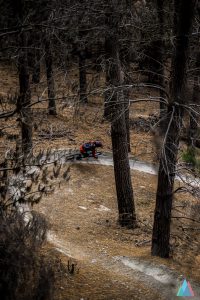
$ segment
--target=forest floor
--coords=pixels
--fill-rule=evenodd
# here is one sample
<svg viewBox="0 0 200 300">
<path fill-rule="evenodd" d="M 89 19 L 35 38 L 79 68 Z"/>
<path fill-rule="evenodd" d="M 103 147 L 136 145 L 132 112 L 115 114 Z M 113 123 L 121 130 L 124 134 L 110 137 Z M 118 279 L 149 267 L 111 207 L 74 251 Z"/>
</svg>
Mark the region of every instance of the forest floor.
<svg viewBox="0 0 200 300">
<path fill-rule="evenodd" d="M 72 164 L 70 173 L 71 177 L 69 182 L 58 189 L 55 193 L 44 198 L 36 208 L 49 219 L 50 231 L 48 235 L 49 247 L 57 248 L 57 254 L 65 264 L 69 261 L 76 264 L 75 274 L 66 277 L 58 283 L 58 290 L 57 299 L 175 299 L 181 280 L 186 277 L 191 283 L 196 294 L 200 296 L 198 287 L 194 282 L 200 282 L 200 269 L 196 267 L 200 263 L 199 248 L 194 246 L 192 248 L 183 242 L 178 245 L 172 241 L 171 245 L 174 251 L 173 258 L 167 260 L 150 257 L 151 233 L 152 229 L 156 187 L 156 176 L 136 171 L 132 171 L 133 184 L 135 193 L 138 228 L 132 230 L 120 228 L 117 223 L 117 210 L 114 183 L 113 168 L 108 166 L 81 164 Z M 184 195 L 177 200 L 180 207 L 184 202 Z M 178 224 L 174 221 L 172 228 L 174 227 L 173 234 L 177 231 Z"/>
<path fill-rule="evenodd" d="M 33 106 L 33 121 L 34 129 L 33 133 L 34 149 L 36 151 L 42 150 L 48 148 L 78 149 L 84 141 L 101 139 L 104 146 L 104 151 L 111 151 L 110 124 L 103 120 L 103 93 L 101 96 L 93 95 L 88 96 L 89 103 L 86 105 L 81 105 L 77 107 L 73 98 L 74 93 L 71 87 L 77 80 L 77 73 L 73 70 L 66 76 L 73 78 L 72 82 L 63 79 L 64 74 L 60 74 L 59 70 L 55 75 L 57 95 L 57 108 L 58 114 L 56 117 L 47 115 L 47 102 L 45 101 Z M 155 120 L 153 116 L 159 112 L 159 105 L 154 103 L 148 102 L 148 110 L 146 102 L 131 104 L 130 109 L 130 119 L 137 121 L 130 123 L 131 147 L 132 154 L 138 159 L 151 162 L 156 159 L 158 149 L 160 141 L 157 138 L 156 130 L 154 131 Z M 18 83 L 17 74 L 15 66 L 0 65 L 0 95 L 5 99 L 9 96 L 13 96 L 18 93 Z M 12 134 L 16 134 L 20 131 L 17 120 L 19 116 L 15 115 L 12 119 L 8 119 L 5 126 L 4 120 L 0 120 L 0 127 L 10 138 L 5 140 L 3 135 L 0 135 L 0 140 L 2 144 L 0 151 L 15 147 L 15 140 L 12 139 Z M 47 98 L 47 92 L 45 79 L 45 75 L 41 80 L 39 87 L 31 83 L 32 101 L 42 100 Z M 158 95 L 150 89 L 146 88 L 135 92 L 131 96 L 134 100 L 138 98 L 148 98 Z M 3 102 L 3 109 L 12 109 L 12 105 Z M 101 75 L 98 82 L 99 90 L 104 80 Z M 153 115 L 149 122 L 144 121 L 151 115 Z"/>
<path fill-rule="evenodd" d="M 58 276 L 55 294 L 55 300 L 118 299 L 175 299 L 181 280 L 185 278 L 192 281 L 192 288 L 199 294 L 199 289 L 194 282 L 200 282 L 200 244 L 199 231 L 186 231 L 184 227 L 196 227 L 195 223 L 186 219 L 173 219 L 171 245 L 172 257 L 167 260 L 150 257 L 150 248 L 157 180 L 157 176 L 131 170 L 135 197 L 138 226 L 135 230 L 121 229 L 117 223 L 117 209 L 113 170 L 112 166 L 104 166 L 78 163 L 71 165 L 69 182 L 55 190 L 54 194 L 46 197 L 34 208 L 48 218 L 50 229 L 48 236 L 48 244 L 45 251 L 61 259 L 63 263 L 67 265 L 69 261 L 76 264 L 74 275 L 69 275 Z M 54 149 L 78 149 L 81 143 L 88 140 L 99 139 L 104 143 L 104 151 L 111 152 L 110 125 L 102 119 L 103 106 L 97 97 L 89 96 L 89 104 L 76 108 L 68 97 L 73 92 L 60 77 L 57 73 L 56 87 L 61 99 L 58 104 L 58 116 L 48 116 L 46 111 L 47 105 L 43 103 L 35 106 L 33 111 L 34 123 L 34 137 L 35 152 L 49 148 Z M 157 156 L 161 143 L 154 126 L 156 122 L 155 115 L 158 114 L 159 108 L 157 104 L 144 102 L 130 106 L 131 134 L 131 155 L 137 159 L 148 162 L 157 162 Z M 199 219 L 199 203 L 187 193 L 176 194 L 173 214 L 184 213 L 184 209 L 190 212 L 192 217 Z M 4 97 L 17 91 L 17 76 L 15 68 L 0 67 L 0 94 Z M 17 116 L 5 122 L 0 119 L 0 126 L 7 135 L 17 134 Z M 38 95 L 46 97 L 46 87 L 45 78 L 42 78 L 39 90 L 32 84 L 32 90 L 33 100 L 37 100 Z M 6 139 L 4 133 L 0 138 L 1 145 L 0 152 L 4 154 L 7 149 L 15 147 L 15 139 Z M 143 89 L 132 94 L 133 99 L 157 96 L 155 92 L 148 89 Z M 73 80 L 77 81 L 77 74 L 73 74 Z M 181 184 L 176 182 L 177 188 Z M 185 145 L 181 143 L 183 150 Z"/>
</svg>

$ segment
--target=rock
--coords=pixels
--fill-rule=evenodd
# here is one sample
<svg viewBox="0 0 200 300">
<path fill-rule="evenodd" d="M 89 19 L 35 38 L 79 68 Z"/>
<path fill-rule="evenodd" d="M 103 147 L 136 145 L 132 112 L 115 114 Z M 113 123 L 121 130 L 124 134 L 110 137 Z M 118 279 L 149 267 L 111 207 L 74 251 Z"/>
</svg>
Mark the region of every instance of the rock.
<svg viewBox="0 0 200 300">
<path fill-rule="evenodd" d="M 79 208 L 83 210 L 87 210 L 87 208 L 83 206 L 78 206 Z"/>
</svg>

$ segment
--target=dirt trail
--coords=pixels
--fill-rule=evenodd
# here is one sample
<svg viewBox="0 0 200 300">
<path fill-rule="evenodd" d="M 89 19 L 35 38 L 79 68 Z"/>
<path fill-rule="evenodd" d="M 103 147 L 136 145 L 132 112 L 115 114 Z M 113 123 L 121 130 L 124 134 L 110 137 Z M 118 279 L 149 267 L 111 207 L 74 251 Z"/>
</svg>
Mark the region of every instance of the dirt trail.
<svg viewBox="0 0 200 300">
<path fill-rule="evenodd" d="M 38 206 L 39 211 L 44 214 L 48 218 L 51 225 L 51 230 L 48 234 L 48 241 L 52 244 L 54 248 L 65 256 L 76 260 L 79 264 L 83 264 L 89 268 L 95 268 L 95 274 L 99 276 L 99 284 L 107 278 L 111 285 L 113 290 L 118 287 L 120 282 L 123 297 L 119 295 L 116 299 L 116 294 L 111 297 L 107 295 L 108 290 L 102 291 L 101 295 L 95 296 L 95 300 L 126 299 L 165 299 L 167 300 L 176 299 L 176 295 L 181 282 L 185 276 L 169 268 L 163 264 L 150 258 L 149 251 L 149 247 L 145 249 L 143 248 L 138 249 L 132 241 L 132 236 L 136 235 L 136 231 L 122 229 L 116 224 L 117 216 L 117 212 L 115 196 L 113 172 L 111 167 L 113 163 L 111 157 L 103 157 L 97 161 L 91 160 L 73 163 L 71 166 L 71 178 L 67 186 L 62 187 L 53 194 L 45 198 Z M 141 174 L 145 173 L 153 175 L 157 173 L 155 166 L 145 163 L 132 160 L 130 164 L 135 173 Z M 200 286 L 190 281 L 196 296 L 194 300 L 200 299 Z M 151 195 L 150 188 L 146 177 L 144 181 L 148 187 L 149 195 Z M 88 288 L 87 286 L 82 292 L 82 299 L 94 299 L 92 298 L 84 298 L 84 293 Z M 77 295 L 69 300 L 80 300 Z M 106 182 L 109 177 L 109 184 Z M 155 176 L 150 176 L 156 180 Z M 139 230 L 137 234 L 141 234 Z"/>
<path fill-rule="evenodd" d="M 116 224 L 117 214 L 115 199 L 114 182 L 109 182 L 110 186 L 106 184 L 106 178 L 110 178 L 112 173 L 112 168 L 108 165 L 107 167 L 90 165 L 94 162 L 91 161 L 91 164 L 87 162 L 71 164 L 71 178 L 67 186 L 57 191 L 39 204 L 39 211 L 43 213 L 48 217 L 52 227 L 51 231 L 48 236 L 49 242 L 60 252 L 70 258 L 77 260 L 78 264 L 83 263 L 89 266 L 97 268 L 97 273 L 102 271 L 105 277 L 109 274 L 110 277 L 119 279 L 124 288 L 124 292 L 128 293 L 128 297 L 118 299 L 168 299 L 166 300 L 176 299 L 176 295 L 179 287 L 184 276 L 161 263 L 150 258 L 149 251 L 149 247 L 140 249 L 137 248 L 131 239 L 135 232 L 131 230 L 123 230 Z M 193 289 L 198 296 L 192 299 L 200 299 L 200 287 L 193 282 L 191 282 Z M 110 299 L 102 296 L 98 297 L 94 299 Z M 114 289 L 115 282 L 111 285 Z M 103 173 L 106 169 L 107 174 Z"/>
<path fill-rule="evenodd" d="M 130 157 L 129 161 L 130 167 L 130 169 L 135 170 L 146 173 L 146 174 L 157 175 L 158 173 L 158 166 L 154 164 L 147 162 L 135 160 L 134 158 Z M 177 171 L 177 175 L 175 177 L 176 180 L 183 183 L 187 183 L 192 186 L 195 187 L 199 187 L 200 185 L 200 178 L 196 178 L 192 177 L 190 174 L 183 174 L 181 171 L 181 167 L 178 173 Z M 87 162 L 88 161 L 84 161 L 81 163 L 86 163 L 109 166 L 113 166 L 113 161 L 112 157 L 106 156 L 108 155 L 103 155 L 102 157 L 101 155 L 97 161 L 91 160 Z"/>
<path fill-rule="evenodd" d="M 111 272 L 113 277 L 120 276 L 121 282 L 126 285 L 126 289 L 130 289 L 131 293 L 131 287 L 126 283 L 130 282 L 132 286 L 134 284 L 141 286 L 127 299 L 155 299 L 154 296 L 158 299 L 164 299 L 169 300 L 176 299 L 177 292 L 183 278 L 184 277 L 174 272 L 173 272 L 165 266 L 158 266 L 147 261 L 128 256 L 110 256 L 108 252 L 106 251 L 99 252 L 97 248 L 89 251 L 82 246 L 67 242 L 69 241 L 59 240 L 52 231 L 48 236 L 48 240 L 54 245 L 57 250 L 68 257 L 75 259 L 79 262 L 84 261 L 87 265 L 94 264 L 105 271 Z M 195 299 L 200 299 L 200 289 L 196 285 L 192 284 L 197 296 L 197 289 L 199 296 L 192 298 Z M 144 297 L 143 289 L 146 295 L 148 292 L 147 298 Z M 182 297 L 183 300 L 188 298 Z"/>
<path fill-rule="evenodd" d="M 130 169 L 142 172 L 147 174 L 156 175 L 158 174 L 158 165 L 143 161 L 136 160 L 134 157 L 130 156 L 129 161 Z M 183 170 L 178 164 L 177 169 L 180 171 L 177 171 L 177 175 L 175 177 L 176 180 L 180 182 L 188 184 L 191 186 L 195 187 L 199 187 L 200 185 L 200 178 L 197 178 L 190 175 L 185 172 L 185 167 L 184 165 Z M 93 158 L 84 159 L 81 161 L 74 161 L 74 162 L 86 164 L 93 164 L 105 166 L 113 166 L 113 160 L 112 155 L 110 152 L 106 152 L 99 156 L 98 160 L 94 160 Z M 53 159 L 61 157 L 65 162 L 65 158 L 68 154 L 69 150 L 63 149 L 65 150 L 60 150 L 54 151 L 57 152 L 57 156 L 53 155 L 52 158 Z M 184 169 L 184 173 L 182 172 Z"/>
</svg>

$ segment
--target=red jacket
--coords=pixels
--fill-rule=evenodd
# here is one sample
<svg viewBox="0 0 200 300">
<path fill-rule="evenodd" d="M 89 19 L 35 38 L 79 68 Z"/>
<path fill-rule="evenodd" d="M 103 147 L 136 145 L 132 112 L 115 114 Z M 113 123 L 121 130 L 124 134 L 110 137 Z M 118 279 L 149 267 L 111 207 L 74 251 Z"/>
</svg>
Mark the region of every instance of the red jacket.
<svg viewBox="0 0 200 300">
<path fill-rule="evenodd" d="M 82 154 L 86 154 L 89 150 L 90 151 L 92 152 L 92 156 L 95 157 L 96 157 L 96 150 L 95 143 L 93 142 L 87 142 L 89 143 L 85 143 L 80 146 L 80 151 Z"/>
</svg>

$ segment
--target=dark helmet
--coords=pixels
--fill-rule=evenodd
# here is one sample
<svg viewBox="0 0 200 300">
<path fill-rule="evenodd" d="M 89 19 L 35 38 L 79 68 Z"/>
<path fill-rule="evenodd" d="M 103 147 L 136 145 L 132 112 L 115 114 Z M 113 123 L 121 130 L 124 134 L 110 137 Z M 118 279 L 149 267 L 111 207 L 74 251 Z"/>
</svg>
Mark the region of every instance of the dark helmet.
<svg viewBox="0 0 200 300">
<path fill-rule="evenodd" d="M 102 143 L 99 141 L 95 141 L 95 146 L 98 147 L 103 147 Z"/>
</svg>

